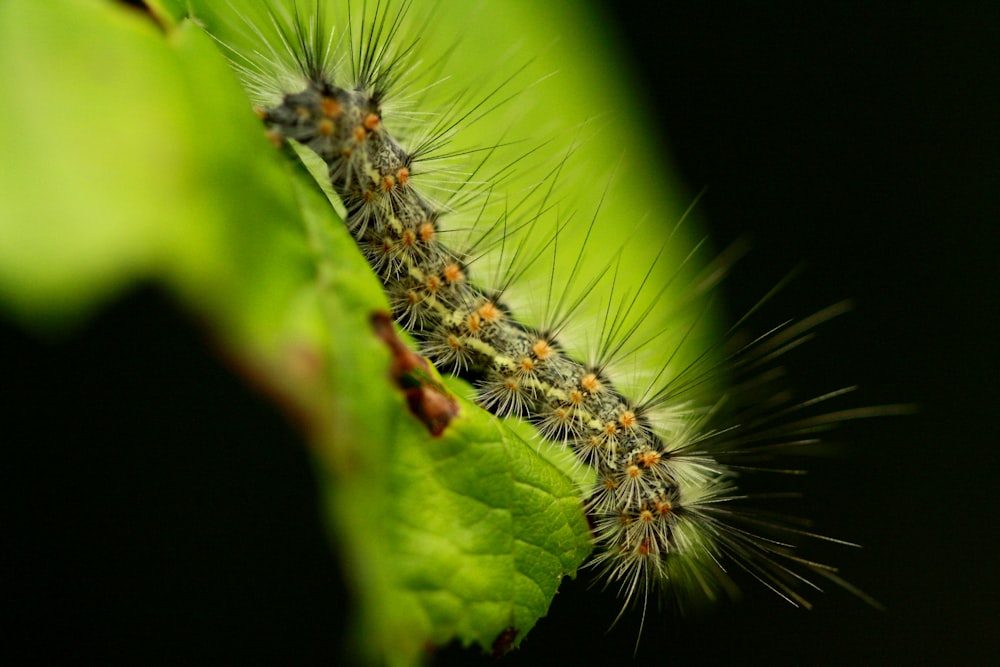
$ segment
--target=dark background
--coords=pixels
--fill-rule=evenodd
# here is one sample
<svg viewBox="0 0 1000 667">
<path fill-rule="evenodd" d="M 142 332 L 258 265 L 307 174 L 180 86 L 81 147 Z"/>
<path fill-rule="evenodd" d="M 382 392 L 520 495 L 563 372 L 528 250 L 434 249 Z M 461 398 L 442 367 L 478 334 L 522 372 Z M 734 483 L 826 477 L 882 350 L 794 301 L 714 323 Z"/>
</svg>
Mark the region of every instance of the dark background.
<svg viewBox="0 0 1000 667">
<path fill-rule="evenodd" d="M 776 319 L 802 315 L 850 296 L 855 311 L 823 328 L 819 340 L 787 359 L 803 396 L 857 382 L 856 404 L 913 403 L 919 414 L 849 426 L 841 431 L 841 455 L 815 463 L 800 512 L 816 519 L 818 530 L 862 543 L 862 551 L 817 544 L 817 558 L 843 565 L 843 575 L 886 604 L 887 612 L 874 611 L 841 590 L 818 595 L 812 612 L 794 610 L 748 582 L 744 599 L 701 618 L 649 613 L 636 661 L 642 664 L 1000 664 L 996 518 L 996 390 L 998 318 L 995 223 L 1000 217 L 1000 6 L 993 3 L 694 3 L 663 9 L 623 0 L 611 10 L 658 112 L 663 140 L 692 191 L 709 187 L 700 209 L 718 247 L 749 232 L 755 248 L 725 292 L 732 311 L 738 314 L 799 262 L 806 268 L 770 309 Z M 142 289 L 112 305 L 79 335 L 59 345 L 39 342 L 6 325 L 0 332 L 5 440 L 1 467 L 2 664 L 330 664 L 337 660 L 346 604 L 336 562 L 324 539 L 306 450 L 281 415 L 210 352 L 199 330 L 153 289 Z M 605 634 L 617 611 L 615 596 L 590 589 L 585 575 L 569 584 L 508 664 L 622 664 L 630 661 L 639 617 L 630 614 Z M 467 664 L 480 656 L 451 648 L 439 655 L 439 664 Z"/>
<path fill-rule="evenodd" d="M 984 2 L 757 2 L 655 3 L 618 0 L 610 4 L 662 122 L 663 141 L 693 192 L 708 187 L 699 209 L 719 247 L 749 232 L 754 247 L 739 273 L 723 287 L 735 316 L 800 260 L 805 268 L 768 312 L 800 316 L 846 297 L 855 300 L 855 311 L 819 331 L 819 339 L 787 360 L 803 396 L 857 382 L 857 404 L 914 403 L 920 407 L 916 416 L 870 421 L 840 431 L 841 457 L 813 464 L 802 514 L 816 518 L 816 529 L 863 543 L 863 551 L 811 546 L 819 559 L 843 565 L 842 574 L 887 605 L 878 613 L 836 589 L 818 597 L 813 612 L 798 612 L 749 582 L 743 602 L 708 618 L 648 621 L 638 657 L 642 664 L 1000 664 L 1000 578 L 997 571 L 997 444 L 997 343 L 1000 326 L 996 254 L 1000 248 L 1000 4 Z M 617 664 L 629 653 L 637 619 L 626 620 L 601 642 L 574 640 L 601 636 L 608 612 L 584 607 L 593 591 L 572 591 L 557 603 L 524 648 L 556 663 L 564 650 L 583 664 Z M 566 629 L 557 642 L 545 640 L 548 624 Z"/>
</svg>

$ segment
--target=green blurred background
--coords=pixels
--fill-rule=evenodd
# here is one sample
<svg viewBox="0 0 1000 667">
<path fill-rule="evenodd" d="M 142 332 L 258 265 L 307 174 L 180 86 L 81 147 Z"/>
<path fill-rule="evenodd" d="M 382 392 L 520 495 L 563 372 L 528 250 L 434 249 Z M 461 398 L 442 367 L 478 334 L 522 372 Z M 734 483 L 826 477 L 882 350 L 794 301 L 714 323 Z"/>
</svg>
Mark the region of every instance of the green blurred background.
<svg viewBox="0 0 1000 667">
<path fill-rule="evenodd" d="M 719 247 L 745 233 L 753 234 L 754 251 L 724 290 L 732 313 L 741 312 L 800 260 L 807 269 L 766 312 L 776 322 L 851 296 L 858 308 L 787 360 L 802 396 L 857 382 L 859 403 L 917 402 L 921 414 L 844 428 L 842 455 L 814 463 L 798 513 L 816 518 L 819 530 L 865 544 L 858 552 L 833 547 L 814 550 L 889 608 L 876 613 L 839 590 L 819 597 L 812 613 L 794 611 L 747 581 L 745 600 L 704 618 L 680 619 L 650 613 L 636 659 L 639 664 L 996 664 L 1000 613 L 993 490 L 996 485 L 995 424 L 998 318 L 995 260 L 998 218 L 1000 11 L 993 3 L 812 4 L 734 3 L 662 8 L 627 0 L 603 9 L 647 84 L 663 141 L 691 190 L 709 186 L 701 210 Z M 5 425 L 2 500 L 3 664 L 337 664 L 347 605 L 335 560 L 324 538 L 309 463 L 299 435 L 278 412 L 205 347 L 201 332 L 157 289 L 145 287 L 115 302 L 73 339 L 43 343 L 4 323 L 0 348 Z M 628 616 L 605 637 L 617 610 L 614 596 L 592 588 L 586 574 L 565 588 L 510 664 L 625 664 L 631 660 L 637 616 Z M 450 648 L 437 656 L 436 664 L 471 664 L 480 656 Z"/>
</svg>

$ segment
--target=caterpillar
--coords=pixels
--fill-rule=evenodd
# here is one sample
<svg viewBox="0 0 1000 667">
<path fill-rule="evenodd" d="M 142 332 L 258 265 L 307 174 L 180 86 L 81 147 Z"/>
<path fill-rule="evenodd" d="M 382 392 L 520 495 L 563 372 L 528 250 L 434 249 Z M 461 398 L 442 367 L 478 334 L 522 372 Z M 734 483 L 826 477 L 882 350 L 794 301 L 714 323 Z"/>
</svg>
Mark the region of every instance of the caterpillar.
<svg viewBox="0 0 1000 667">
<path fill-rule="evenodd" d="M 683 606 L 691 596 L 718 597 L 731 586 L 725 563 L 733 563 L 795 605 L 809 606 L 801 588 L 819 576 L 851 589 L 831 568 L 798 557 L 771 532 L 797 532 L 782 523 L 737 508 L 745 493 L 735 484 L 740 467 L 729 460 L 754 451 L 733 449 L 740 443 L 789 444 L 846 415 L 788 418 L 844 393 L 838 391 L 788 407 L 762 402 L 746 421 L 720 422 L 723 415 L 733 415 L 720 392 L 714 401 L 702 398 L 730 369 L 757 370 L 809 337 L 811 329 L 844 309 L 837 305 L 797 324 L 779 328 L 742 347 L 721 367 L 706 352 L 676 363 L 689 352 L 683 344 L 701 319 L 670 330 L 675 342 L 666 344 L 661 323 L 651 323 L 669 291 L 646 283 L 656 279 L 661 254 L 655 253 L 639 285 L 623 288 L 616 283 L 620 266 L 632 256 L 619 248 L 595 262 L 587 254 L 590 232 L 598 217 L 584 223 L 558 216 L 552 194 L 567 162 L 562 160 L 529 191 L 495 199 L 494 190 L 531 150 L 500 164 L 488 178 L 483 175 L 507 147 L 502 136 L 483 149 L 448 152 L 445 146 L 474 121 L 480 124 L 508 93 L 503 84 L 469 103 L 458 94 L 442 115 L 416 107 L 427 91 L 406 91 L 405 79 L 420 65 L 413 56 L 418 42 L 406 38 L 406 25 L 425 26 L 411 16 L 413 3 L 379 3 L 330 26 L 322 5 L 268 4 L 256 23 L 241 9 L 235 12 L 258 51 L 241 51 L 219 37 L 274 144 L 320 158 L 322 178 L 343 205 L 346 226 L 385 290 L 396 324 L 415 340 L 417 351 L 439 369 L 472 382 L 477 403 L 497 416 L 518 419 L 535 427 L 538 439 L 572 452 L 589 483 L 582 506 L 592 527 L 594 554 L 589 564 L 623 597 L 623 609 L 666 593 Z M 517 281 L 540 266 L 549 277 L 540 318 L 524 318 L 514 295 Z M 595 300 L 603 315 L 590 356 L 570 340 L 570 320 L 584 317 Z M 435 172 L 425 166 L 443 157 L 465 159 L 466 173 L 437 172 L 463 180 L 440 200 L 431 194 Z M 621 382 L 621 366 L 659 349 L 668 352 L 637 391 Z M 412 360 L 396 376 L 402 385 L 416 381 L 423 396 L 446 394 Z M 422 404 L 414 411 L 433 434 L 447 429 L 452 410 Z M 479 230 L 448 223 L 459 209 L 472 210 Z M 378 335 L 391 345 L 395 361 L 410 359 L 383 325 Z M 193 16 L 213 29 L 213 11 L 194 2 Z M 599 287 L 617 296 L 587 299 Z M 500 653 L 514 640 L 497 638 Z M 545 216 L 556 219 L 548 231 L 540 220 Z M 444 60 L 422 66 L 446 70 Z M 569 236 L 580 248 L 564 249 Z M 678 276 L 690 270 L 682 260 Z"/>
</svg>

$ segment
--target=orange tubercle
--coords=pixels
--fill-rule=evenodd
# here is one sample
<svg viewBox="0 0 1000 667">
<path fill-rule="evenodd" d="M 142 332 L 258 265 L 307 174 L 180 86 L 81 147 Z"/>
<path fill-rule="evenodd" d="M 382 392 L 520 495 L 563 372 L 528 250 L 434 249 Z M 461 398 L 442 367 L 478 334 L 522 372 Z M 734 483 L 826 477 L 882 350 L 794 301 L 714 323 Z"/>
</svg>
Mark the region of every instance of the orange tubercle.
<svg viewBox="0 0 1000 667">
<path fill-rule="evenodd" d="M 336 118 L 340 116 L 342 112 L 342 105 L 335 99 L 327 97 L 324 97 L 321 102 L 321 109 L 324 115 L 329 118 Z"/>
<path fill-rule="evenodd" d="M 436 232 L 433 224 L 429 222 L 425 222 L 419 226 L 419 235 L 422 241 L 426 243 L 430 242 L 433 238 Z M 404 184 L 403 180 L 399 180 L 400 185 Z"/>
<path fill-rule="evenodd" d="M 442 274 L 447 282 L 452 284 L 460 282 L 465 277 L 458 264 L 453 263 L 446 266 L 443 271 Z"/>
<path fill-rule="evenodd" d="M 532 346 L 532 351 L 538 360 L 544 360 L 551 356 L 553 349 L 544 339 L 538 339 Z"/>
<path fill-rule="evenodd" d="M 491 322 L 496 321 L 502 318 L 503 312 L 492 301 L 487 301 L 478 308 L 477 312 L 482 319 L 487 322 Z"/>
<path fill-rule="evenodd" d="M 647 468 L 655 465 L 660 461 L 662 457 L 661 453 L 654 450 L 646 450 L 637 455 L 637 461 Z"/>
<path fill-rule="evenodd" d="M 583 377 L 580 382 L 580 386 L 591 394 L 599 392 L 602 385 L 594 373 L 589 373 Z"/>
</svg>

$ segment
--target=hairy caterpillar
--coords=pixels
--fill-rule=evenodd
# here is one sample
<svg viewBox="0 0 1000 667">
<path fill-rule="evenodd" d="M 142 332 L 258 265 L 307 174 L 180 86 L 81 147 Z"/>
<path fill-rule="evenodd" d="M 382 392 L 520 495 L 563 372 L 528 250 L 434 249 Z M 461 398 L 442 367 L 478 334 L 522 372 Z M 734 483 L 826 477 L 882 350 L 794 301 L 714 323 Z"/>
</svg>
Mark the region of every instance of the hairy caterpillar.
<svg viewBox="0 0 1000 667">
<path fill-rule="evenodd" d="M 782 549 L 731 525 L 740 515 L 720 509 L 736 497 L 731 485 L 731 471 L 708 451 L 714 440 L 724 445 L 732 434 L 715 432 L 703 424 L 712 416 L 711 402 L 690 407 L 678 404 L 663 364 L 645 386 L 652 389 L 644 399 L 627 399 L 628 390 L 617 388 L 613 361 L 635 356 L 660 330 L 642 334 L 627 318 L 644 319 L 655 299 L 642 302 L 633 313 L 628 298 L 603 302 L 608 330 L 603 353 L 590 360 L 568 353 L 563 331 L 570 316 L 581 317 L 583 299 L 568 289 L 567 301 L 547 294 L 541 325 L 521 323 L 521 308 L 508 302 L 512 274 L 545 264 L 549 254 L 569 237 L 571 220 L 556 218 L 555 233 L 545 233 L 538 212 L 517 215 L 527 201 L 548 215 L 552 207 L 544 195 L 550 183 L 543 178 L 540 199 L 523 196 L 503 201 L 503 216 L 481 216 L 489 235 L 471 231 L 471 241 L 439 244 L 437 238 L 461 236 L 436 224 L 440 210 L 423 192 L 419 173 L 409 173 L 416 151 L 402 149 L 388 131 L 397 121 L 381 109 L 383 95 L 388 109 L 395 77 L 409 73 L 392 52 L 411 47 L 394 29 L 404 10 L 377 9 L 358 23 L 357 41 L 349 35 L 339 48 L 358 55 L 354 68 L 342 67 L 336 76 L 348 75 L 346 86 L 331 75 L 329 54 L 344 34 L 331 39 L 305 8 L 297 20 L 280 8 L 256 25 L 265 41 L 256 61 L 236 53 L 237 66 L 260 65 L 247 80 L 276 138 L 291 138 L 318 149 L 348 210 L 348 221 L 390 294 L 400 320 L 420 339 L 424 352 L 445 369 L 460 371 L 479 384 L 480 400 L 496 412 L 526 418 L 558 444 L 577 450 L 600 478 L 589 506 L 596 526 L 599 552 L 595 559 L 629 599 L 646 599 L 651 584 L 660 584 L 683 596 L 685 588 L 702 589 L 711 596 L 727 584 L 714 559 L 726 553 L 793 599 L 803 600 L 791 585 L 794 573 L 769 559 Z M 578 293 L 598 286 L 588 272 L 618 265 L 608 259 L 587 263 L 585 255 L 561 248 L 561 257 L 570 256 L 567 284 L 576 279 Z M 756 349 L 763 358 L 795 342 L 816 321 L 794 328 Z M 653 427 L 652 408 L 660 402 L 675 409 L 669 420 Z M 447 123 L 428 134 L 423 146 L 434 148 L 452 129 Z M 492 286 L 483 268 L 489 255 L 499 257 L 499 278 Z M 490 181 L 484 178 L 471 200 L 486 200 Z M 516 244 L 507 239 L 525 230 L 535 242 Z M 350 158 L 343 157 L 345 143 L 354 141 Z M 789 427 L 780 431 L 782 439 L 797 434 Z M 691 383 L 704 377 L 688 370 Z M 673 355 L 677 343 L 662 346 Z M 459 174 L 478 187 L 477 178 Z M 586 246 L 587 234 L 575 235 Z"/>
</svg>

